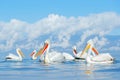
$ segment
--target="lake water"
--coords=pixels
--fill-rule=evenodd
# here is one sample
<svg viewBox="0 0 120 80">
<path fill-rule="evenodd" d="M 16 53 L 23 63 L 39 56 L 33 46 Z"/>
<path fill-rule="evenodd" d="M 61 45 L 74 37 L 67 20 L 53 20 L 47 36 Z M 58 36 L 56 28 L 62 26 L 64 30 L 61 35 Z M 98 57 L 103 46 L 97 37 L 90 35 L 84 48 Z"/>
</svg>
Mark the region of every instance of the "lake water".
<svg viewBox="0 0 120 80">
<path fill-rule="evenodd" d="M 119 53 L 115 54 L 114 53 L 115 61 L 113 64 L 104 65 L 100 65 L 86 64 L 86 62 L 84 61 L 67 61 L 62 63 L 48 64 L 44 64 L 38 61 L 39 60 L 34 60 L 34 61 L 29 58 L 24 59 L 22 62 L 8 62 L 4 61 L 1 57 L 0 62 L 0 80 L 119 80 L 120 76 L 120 60 Z"/>
</svg>

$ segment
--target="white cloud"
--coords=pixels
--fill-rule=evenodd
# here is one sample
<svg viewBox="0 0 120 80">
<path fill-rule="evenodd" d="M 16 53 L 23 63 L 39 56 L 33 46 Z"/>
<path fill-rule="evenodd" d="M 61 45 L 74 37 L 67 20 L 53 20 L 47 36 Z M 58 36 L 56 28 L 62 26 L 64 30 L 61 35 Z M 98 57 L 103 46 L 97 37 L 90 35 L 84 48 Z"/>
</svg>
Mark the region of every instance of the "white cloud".
<svg viewBox="0 0 120 80">
<path fill-rule="evenodd" d="M 102 50 L 107 51 L 120 51 L 120 47 L 118 46 L 112 46 L 108 48 L 105 48 Z"/>
<path fill-rule="evenodd" d="M 114 12 L 105 12 L 107 13 L 92 14 L 87 16 L 71 17 L 67 17 L 55 14 L 52 14 L 48 15 L 48 17 L 42 19 L 34 23 L 29 23 L 15 19 L 13 19 L 9 22 L 0 22 L 0 29 L 1 27 L 0 34 L 0 50 L 7 49 L 11 49 L 19 46 L 23 48 L 33 48 L 34 45 L 34 48 L 36 44 L 37 48 L 40 44 L 39 40 L 38 39 L 35 43 L 34 40 L 39 38 L 42 40 L 41 36 L 49 35 L 50 34 L 49 38 L 54 39 L 55 37 L 57 41 L 56 42 L 54 46 L 59 46 L 65 48 L 69 47 L 70 45 L 70 40 L 72 36 L 72 35 L 76 35 L 76 33 L 81 32 L 82 34 L 81 36 L 80 34 L 79 42 L 75 42 L 73 43 L 78 43 L 77 46 L 79 47 L 85 43 L 87 42 L 85 42 L 90 36 L 95 35 L 95 37 L 93 37 L 93 39 L 99 46 L 103 46 L 105 45 L 107 41 L 104 37 L 104 35 L 109 34 L 110 31 L 115 28 L 120 27 L 120 15 Z M 19 43 L 19 42 L 23 41 L 22 42 L 24 43 Z M 18 43 L 20 44 L 18 45 L 17 45 Z"/>
<path fill-rule="evenodd" d="M 85 25 L 85 28 L 81 37 L 80 38 L 80 43 L 79 41 L 78 46 L 82 45 L 86 40 L 88 37 L 93 35 L 100 36 L 102 38 L 105 36 L 103 35 L 109 34 L 110 31 L 114 28 L 120 27 L 120 22 L 119 24 L 120 18 L 120 16 L 115 13 L 111 12 L 105 12 L 107 13 L 93 14 L 88 16 L 84 18 L 84 16 L 81 20 L 83 25 L 84 22 L 83 28 Z M 101 44 L 103 44 L 102 42 Z"/>
<path fill-rule="evenodd" d="M 96 38 L 93 38 L 93 42 L 95 43 L 95 47 L 96 45 L 98 49 L 100 49 L 104 46 L 109 43 L 107 39 L 103 37 L 102 37 L 99 39 L 98 37 L 94 37 Z"/>
</svg>

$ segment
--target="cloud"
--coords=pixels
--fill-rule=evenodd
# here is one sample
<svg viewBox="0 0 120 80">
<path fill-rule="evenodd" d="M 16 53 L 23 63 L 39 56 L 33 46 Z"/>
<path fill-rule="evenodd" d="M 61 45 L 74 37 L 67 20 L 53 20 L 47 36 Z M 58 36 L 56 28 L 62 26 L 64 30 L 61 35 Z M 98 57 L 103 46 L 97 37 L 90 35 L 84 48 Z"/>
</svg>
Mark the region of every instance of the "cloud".
<svg viewBox="0 0 120 80">
<path fill-rule="evenodd" d="M 77 33 L 81 33 L 81 34 L 78 39 L 79 40 L 78 42 L 74 42 L 75 45 L 76 43 L 78 47 L 82 46 L 91 36 L 94 36 L 93 39 L 97 44 L 95 45 L 99 45 L 101 47 L 105 45 L 107 41 L 108 40 L 104 37 L 107 33 L 108 34 L 114 29 L 120 27 L 120 15 L 114 12 L 104 12 L 106 13 L 92 14 L 91 14 L 87 16 L 83 16 L 73 17 L 74 16 L 68 17 L 64 16 L 55 14 L 49 14 L 48 17 L 46 17 L 34 23 L 30 23 L 23 21 L 22 21 L 15 19 L 11 19 L 10 22 L 0 22 L 0 29 L 1 27 L 0 34 L 0 50 L 7 50 L 19 47 L 27 49 L 36 48 L 40 46 L 44 41 L 41 41 L 48 38 L 50 38 L 51 42 L 53 42 L 52 47 L 58 46 L 64 48 L 66 48 L 72 46 L 70 42 L 71 38 L 77 34 Z M 47 38 L 42 37 L 44 36 L 47 36 Z"/>
<path fill-rule="evenodd" d="M 96 45 L 98 49 L 100 49 L 107 44 L 109 44 L 108 40 L 106 38 L 102 37 L 99 39 L 98 37 L 94 37 L 93 40 L 94 44 L 95 42 L 95 47 Z"/>
<path fill-rule="evenodd" d="M 120 51 L 120 46 L 112 46 L 108 48 L 104 48 L 103 51 L 115 51 L 113 52 L 117 51 Z"/>
<path fill-rule="evenodd" d="M 111 12 L 105 12 L 107 13 L 93 14 L 86 17 L 84 17 L 79 21 L 83 22 L 80 24 L 84 23 L 85 27 L 85 28 L 81 37 L 80 38 L 80 43 L 79 41 L 78 46 L 82 45 L 86 40 L 87 38 L 93 35 L 94 35 L 98 36 L 102 38 L 107 34 L 109 34 L 112 30 L 113 29 L 119 27 L 120 27 L 120 22 L 119 24 L 120 18 L 120 16 L 118 14 Z M 105 44 L 104 42 L 103 46 Z"/>
</svg>

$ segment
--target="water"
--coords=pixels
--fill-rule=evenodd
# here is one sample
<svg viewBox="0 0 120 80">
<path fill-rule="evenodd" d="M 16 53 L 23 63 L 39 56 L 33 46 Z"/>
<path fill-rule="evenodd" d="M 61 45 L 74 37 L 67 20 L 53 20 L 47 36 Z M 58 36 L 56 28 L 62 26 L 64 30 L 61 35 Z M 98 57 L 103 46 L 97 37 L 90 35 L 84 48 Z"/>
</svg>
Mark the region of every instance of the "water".
<svg viewBox="0 0 120 80">
<path fill-rule="evenodd" d="M 116 59 L 114 63 L 112 64 L 104 65 L 100 65 L 86 64 L 86 62 L 82 61 L 68 61 L 61 63 L 48 64 L 44 64 L 38 61 L 39 60 L 34 60 L 34 61 L 29 58 L 25 59 L 21 62 L 7 62 L 1 59 L 0 62 L 0 80 L 119 80 L 120 76 L 119 77 L 120 71 L 120 60 L 119 56 L 115 56 Z"/>
</svg>

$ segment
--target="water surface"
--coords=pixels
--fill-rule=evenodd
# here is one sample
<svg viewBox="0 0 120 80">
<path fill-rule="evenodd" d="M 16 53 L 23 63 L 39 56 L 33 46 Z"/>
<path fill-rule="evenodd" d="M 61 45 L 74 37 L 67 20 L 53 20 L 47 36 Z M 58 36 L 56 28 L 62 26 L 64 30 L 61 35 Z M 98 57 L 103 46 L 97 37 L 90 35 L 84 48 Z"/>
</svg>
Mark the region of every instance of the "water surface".
<svg viewBox="0 0 120 80">
<path fill-rule="evenodd" d="M 68 61 L 61 63 L 48 64 L 44 64 L 40 62 L 38 61 L 40 60 L 34 60 L 34 61 L 29 58 L 25 59 L 21 62 L 9 62 L 2 59 L 0 61 L 0 80 L 32 80 L 119 80 L 120 76 L 119 77 L 120 71 L 120 60 L 119 56 L 115 56 L 116 58 L 114 63 L 112 64 L 104 65 L 100 65 L 86 64 L 86 62 L 84 61 Z"/>
</svg>

